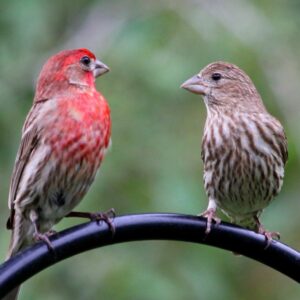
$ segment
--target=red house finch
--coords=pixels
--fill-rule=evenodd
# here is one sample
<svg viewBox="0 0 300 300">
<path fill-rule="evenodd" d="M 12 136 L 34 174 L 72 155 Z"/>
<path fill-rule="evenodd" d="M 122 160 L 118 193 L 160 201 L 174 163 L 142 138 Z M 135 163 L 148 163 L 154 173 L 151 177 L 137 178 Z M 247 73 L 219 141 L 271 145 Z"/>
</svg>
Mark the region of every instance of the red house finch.
<svg viewBox="0 0 300 300">
<path fill-rule="evenodd" d="M 240 69 L 235 65 L 223 62 L 216 62 L 207 66 L 199 73 L 182 84 L 182 88 L 203 96 L 207 111 L 207 115 L 202 142 L 202 159 L 204 163 L 204 183 L 209 202 L 207 209 L 202 215 L 207 218 L 207 226 L 206 233 L 210 232 L 212 220 L 221 222 L 215 215 L 217 206 L 236 223 L 265 235 L 269 244 L 274 236 L 279 237 L 279 233 L 267 232 L 259 221 L 259 217 L 262 211 L 279 192 L 282 186 L 284 174 L 284 166 L 288 157 L 286 137 L 282 126 L 279 121 L 269 114 L 264 106 L 260 96 L 250 78 Z"/>
<path fill-rule="evenodd" d="M 109 71 L 108 67 L 96 59 L 95 55 L 86 49 L 65 50 L 51 57 L 43 67 L 38 79 L 33 105 L 26 119 L 22 132 L 22 137 L 12 176 L 9 197 L 9 206 L 11 213 L 7 226 L 12 228 L 12 235 L 8 255 L 8 259 L 26 246 L 31 244 L 37 239 L 45 240 L 49 244 L 47 232 L 79 203 L 91 185 L 109 144 L 111 131 L 110 109 L 105 99 L 95 88 L 95 78 Z M 5 299 L 14 299 L 17 295 L 12 293 Z"/>
</svg>

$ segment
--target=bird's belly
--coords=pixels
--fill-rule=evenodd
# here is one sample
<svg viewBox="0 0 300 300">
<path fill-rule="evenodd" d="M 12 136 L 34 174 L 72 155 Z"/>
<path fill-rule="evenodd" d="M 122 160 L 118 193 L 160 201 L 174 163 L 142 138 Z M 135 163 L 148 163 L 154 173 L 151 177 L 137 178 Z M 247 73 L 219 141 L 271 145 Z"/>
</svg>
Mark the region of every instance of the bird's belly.
<svg viewBox="0 0 300 300">
<path fill-rule="evenodd" d="M 49 188 L 46 200 L 39 213 L 40 223 L 44 223 L 44 230 L 48 230 L 76 207 L 87 192 L 93 181 L 101 161 L 100 155 L 96 155 L 93 158 L 85 157 L 67 164 L 59 163 L 59 167 L 52 174 L 53 182 Z M 98 159 L 94 158 L 98 157 Z"/>
<path fill-rule="evenodd" d="M 26 187 L 31 186 L 30 190 L 26 189 L 20 193 L 20 198 L 18 202 L 18 207 L 27 214 L 26 219 L 29 219 L 29 212 L 32 210 L 36 211 L 38 218 L 37 223 L 40 231 L 44 232 L 48 231 L 74 208 L 82 199 L 91 185 L 102 160 L 106 149 L 104 145 L 96 139 L 90 143 L 79 142 L 66 144 L 59 153 L 55 148 L 45 144 L 39 146 L 45 150 L 41 152 L 46 154 L 35 159 L 38 161 L 32 161 L 36 169 L 36 172 L 30 172 L 30 176 L 25 177 L 26 181 L 22 186 Z M 30 163 L 27 168 L 32 169 Z M 90 137 L 86 137 L 88 142 Z"/>
<path fill-rule="evenodd" d="M 205 167 L 204 172 L 204 178 L 205 188 L 209 198 L 213 198 L 221 209 L 230 216 L 236 216 L 244 217 L 260 211 L 266 207 L 270 201 L 279 191 L 282 185 L 283 171 L 283 166 L 270 163 L 272 159 L 272 155 L 263 157 L 255 156 L 244 150 L 235 148 L 224 151 L 222 155 L 218 154 L 204 162 Z"/>
</svg>

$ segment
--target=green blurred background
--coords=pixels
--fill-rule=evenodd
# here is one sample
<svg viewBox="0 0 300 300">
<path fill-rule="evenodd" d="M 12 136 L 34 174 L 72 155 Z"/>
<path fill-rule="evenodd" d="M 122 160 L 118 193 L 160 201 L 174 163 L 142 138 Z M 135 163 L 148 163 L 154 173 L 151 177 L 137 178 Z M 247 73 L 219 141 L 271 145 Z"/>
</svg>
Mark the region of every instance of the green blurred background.
<svg viewBox="0 0 300 300">
<path fill-rule="evenodd" d="M 237 64 L 249 74 L 260 92 L 269 111 L 281 120 L 286 130 L 289 142 L 289 158 L 283 190 L 265 212 L 262 219 L 267 228 L 281 233 L 283 242 L 300 249 L 299 153 L 300 107 L 299 91 L 300 65 L 300 1 L 239 0 L 213 1 L 174 0 L 156 1 L 86 1 L 82 0 L 36 1 L 0 0 L 0 196 L 1 256 L 4 260 L 9 238 L 5 225 L 8 214 L 7 197 L 10 177 L 20 137 L 20 130 L 32 102 L 35 80 L 44 61 L 51 55 L 62 49 L 88 47 L 111 68 L 111 72 L 98 80 L 96 84 L 111 104 L 113 125 L 113 145 L 103 164 L 92 188 L 78 209 L 89 211 L 105 210 L 113 206 L 119 214 L 150 212 L 170 212 L 196 214 L 205 209 L 207 204 L 202 182 L 202 165 L 200 157 L 200 144 L 206 112 L 201 98 L 179 89 L 180 84 L 207 64 L 216 60 L 225 60 Z M 123 299 L 215 299 L 300 299 L 300 288 L 295 282 L 265 266 L 242 256 L 238 257 L 222 250 L 200 245 L 163 241 L 116 245 L 88 252 L 69 259 L 42 272 L 24 284 L 20 299 Z M 55 228 L 59 230 L 80 222 L 78 220 L 64 220 Z"/>
</svg>

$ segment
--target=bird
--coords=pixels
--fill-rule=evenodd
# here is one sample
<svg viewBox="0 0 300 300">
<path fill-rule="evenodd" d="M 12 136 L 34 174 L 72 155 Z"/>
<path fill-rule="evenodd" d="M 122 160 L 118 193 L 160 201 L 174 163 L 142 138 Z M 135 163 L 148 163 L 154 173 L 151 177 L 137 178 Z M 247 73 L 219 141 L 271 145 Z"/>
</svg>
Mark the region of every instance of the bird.
<svg viewBox="0 0 300 300">
<path fill-rule="evenodd" d="M 48 237 L 52 231 L 52 227 L 66 216 L 72 215 L 73 208 L 81 201 L 93 182 L 98 169 L 110 144 L 111 136 L 111 121 L 109 105 L 103 95 L 96 90 L 95 79 L 109 71 L 108 67 L 103 63 L 88 49 L 80 48 L 81 49 L 64 50 L 50 57 L 42 68 L 37 81 L 33 104 L 26 118 L 22 131 L 21 140 L 11 179 L 8 201 L 10 216 L 7 223 L 7 227 L 12 230 L 10 244 L 6 260 L 10 258 L 23 249 L 39 240 L 46 242 L 49 248 L 53 248 Z M 3 299 L 16 299 L 19 287 Z M 80 213 L 84 216 L 104 218 L 103 214 Z"/>
<path fill-rule="evenodd" d="M 288 158 L 287 140 L 284 129 L 280 122 L 266 110 L 260 95 L 249 76 L 237 66 L 228 62 L 218 61 L 206 66 L 197 74 L 184 82 L 181 87 L 186 90 L 203 97 L 207 113 L 201 147 L 201 157 L 204 164 L 204 173 L 203 177 L 205 190 L 208 198 L 208 207 L 201 215 L 207 219 L 205 234 L 211 232 L 212 222 L 219 224 L 221 220 L 217 217 L 216 210 L 220 209 L 236 224 L 264 235 L 267 241 L 268 247 L 274 238 L 280 239 L 279 233 L 267 231 L 260 221 L 260 217 L 262 212 L 280 191 L 283 183 L 284 173 L 284 168 Z"/>
</svg>

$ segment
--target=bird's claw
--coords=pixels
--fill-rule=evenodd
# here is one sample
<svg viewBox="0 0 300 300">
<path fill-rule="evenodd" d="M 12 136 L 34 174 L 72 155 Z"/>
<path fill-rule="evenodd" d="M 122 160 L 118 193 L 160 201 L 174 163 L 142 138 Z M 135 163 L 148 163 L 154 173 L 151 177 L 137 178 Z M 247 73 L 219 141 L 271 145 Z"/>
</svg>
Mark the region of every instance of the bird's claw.
<svg viewBox="0 0 300 300">
<path fill-rule="evenodd" d="M 207 224 L 205 232 L 206 236 L 207 235 L 210 233 L 211 229 L 212 222 L 215 222 L 217 226 L 218 225 L 221 223 L 221 219 L 217 217 L 216 216 L 216 210 L 212 208 L 209 208 L 201 214 L 199 215 L 207 219 Z"/>
<path fill-rule="evenodd" d="M 56 231 L 52 229 L 51 229 L 44 234 L 47 235 L 49 237 L 55 234 L 57 234 L 57 231 Z"/>
<path fill-rule="evenodd" d="M 92 221 L 96 221 L 99 225 L 100 221 L 104 221 L 108 226 L 113 236 L 115 233 L 115 228 L 112 221 L 116 215 L 115 210 L 112 208 L 105 212 L 98 212 L 94 213 L 86 212 L 81 212 L 73 211 L 69 213 L 66 217 L 73 217 L 88 218 Z"/>
<path fill-rule="evenodd" d="M 106 217 L 112 219 L 116 217 L 116 213 L 114 208 L 110 208 L 110 209 L 104 212 L 101 212 L 91 213 L 91 218 L 96 218 L 95 220 L 97 220 L 97 216 L 98 218 L 99 216 L 101 221 L 102 220 L 104 215 L 106 219 Z"/>
<path fill-rule="evenodd" d="M 280 238 L 280 233 L 278 232 L 273 232 L 265 230 L 265 228 L 261 225 L 260 225 L 258 230 L 258 234 L 259 233 L 265 236 L 267 243 L 264 249 L 267 249 L 271 244 L 273 240 L 274 239 L 279 240 Z"/>
<path fill-rule="evenodd" d="M 113 236 L 115 233 L 115 227 L 113 223 L 114 222 L 112 222 L 116 215 L 114 208 L 112 208 L 105 212 L 100 212 L 92 213 L 90 214 L 90 218 L 92 221 L 96 221 L 98 224 L 102 221 L 106 223 L 108 226 Z"/>
<path fill-rule="evenodd" d="M 49 236 L 53 235 L 53 231 L 50 231 L 45 233 L 35 232 L 33 236 L 33 237 L 35 241 L 43 241 L 47 246 L 50 251 L 54 252 L 54 248 L 50 240 L 49 241 Z"/>
</svg>

